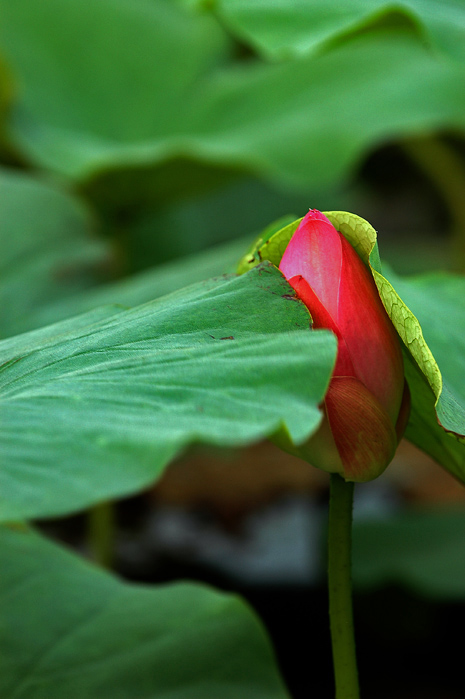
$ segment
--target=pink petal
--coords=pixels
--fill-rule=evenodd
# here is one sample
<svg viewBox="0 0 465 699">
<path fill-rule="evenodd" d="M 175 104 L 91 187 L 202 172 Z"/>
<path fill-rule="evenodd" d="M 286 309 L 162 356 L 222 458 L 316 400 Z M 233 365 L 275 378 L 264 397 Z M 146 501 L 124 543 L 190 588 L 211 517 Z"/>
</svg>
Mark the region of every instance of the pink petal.
<svg viewBox="0 0 465 699">
<path fill-rule="evenodd" d="M 328 312 L 336 319 L 340 272 L 341 274 L 342 255 L 340 235 L 326 217 L 316 210 L 311 210 L 303 219 L 288 245 L 279 266 L 286 279 L 301 275 L 310 285 Z"/>
<path fill-rule="evenodd" d="M 388 413 L 395 424 L 401 403 L 404 383 L 403 362 L 399 339 L 380 299 L 373 277 L 360 258 L 347 240 L 341 235 L 342 255 L 341 275 L 339 287 L 338 310 L 336 321 L 341 334 L 344 338 L 355 370 L 355 374 L 373 394 Z"/>
<path fill-rule="evenodd" d="M 300 275 L 295 277 L 290 278 L 288 282 L 294 289 L 297 295 L 303 302 L 309 310 L 312 318 L 314 328 L 324 328 L 332 330 L 338 339 L 338 350 L 336 364 L 333 373 L 334 376 L 355 376 L 354 370 L 347 346 L 343 338 L 337 325 L 314 291 L 304 278 Z"/>
<path fill-rule="evenodd" d="M 393 423 L 386 411 L 379 402 L 360 380 L 350 377 L 332 379 L 325 399 L 325 403 L 328 420 L 337 450 L 343 466 L 343 474 L 346 480 L 358 482 L 368 481 L 379 476 L 393 458 L 397 444 L 397 438 Z"/>
</svg>

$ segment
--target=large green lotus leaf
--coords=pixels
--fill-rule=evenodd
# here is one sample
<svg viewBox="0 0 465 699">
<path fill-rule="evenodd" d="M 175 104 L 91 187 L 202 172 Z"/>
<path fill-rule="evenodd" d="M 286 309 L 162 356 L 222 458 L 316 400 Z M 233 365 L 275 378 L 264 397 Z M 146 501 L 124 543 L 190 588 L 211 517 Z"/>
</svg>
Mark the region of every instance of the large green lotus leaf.
<svg viewBox="0 0 465 699">
<path fill-rule="evenodd" d="M 204 175 L 201 162 L 192 160 L 190 151 L 180 140 L 191 103 L 198 99 L 204 77 L 217 64 L 223 63 L 229 51 L 229 41 L 211 17 L 185 11 L 180 5 L 169 0 L 68 0 L 45 0 L 39 3 L 29 0 L 1 0 L 0 5 L 0 45 L 19 84 L 17 105 L 13 113 L 10 132 L 16 145 L 33 161 L 74 177 L 86 177 L 105 167 L 117 167 L 143 199 L 147 180 L 154 179 L 153 188 L 166 190 L 168 180 L 187 177 L 189 184 L 198 182 Z M 120 183 L 110 178 L 106 184 L 95 183 L 98 191 L 102 186 L 109 201 L 121 200 Z M 166 161 L 168 157 L 180 158 L 182 167 L 170 167 L 160 175 L 152 171 L 152 164 Z"/>
<path fill-rule="evenodd" d="M 403 584 L 417 592 L 442 599 L 453 599 L 462 600 L 465 595 L 465 559 L 464 552 L 465 530 L 465 512 L 462 506 L 453 508 L 415 509 L 393 515 L 387 518 L 355 521 L 353 533 L 353 581 L 356 588 L 360 589 L 394 584 Z"/>
<path fill-rule="evenodd" d="M 5 699 L 62 699 L 90 699 L 140 697 L 146 699 L 207 699 L 247 697 L 262 699 L 284 699 L 289 696 L 279 675 L 271 647 L 262 625 L 244 602 L 234 595 L 220 593 L 200 584 L 183 583 L 153 587 L 123 583 L 107 573 L 97 569 L 31 531 L 0 527 L 0 548 L 3 571 L 0 579 L 2 672 L 0 676 L 0 694 Z"/>
<path fill-rule="evenodd" d="M 71 330 L 74 319 L 0 342 L 1 386 L 1 429 L 0 517 L 5 521 L 73 512 L 97 501 L 131 493 L 153 482 L 172 458 L 191 442 L 206 442 L 218 445 L 244 445 L 272 433 L 285 424 L 295 443 L 302 443 L 317 428 L 322 417 L 319 408 L 335 362 L 336 344 L 334 336 L 326 331 L 309 332 L 310 316 L 276 268 L 265 264 L 240 277 L 232 276 L 204 282 L 131 310 L 108 309 L 109 320 L 76 318 L 76 330 Z"/>
<path fill-rule="evenodd" d="M 81 203 L 62 190 L 25 175 L 0 169 L 0 244 L 2 252 L 0 260 L 0 334 L 5 337 L 29 328 L 35 314 L 48 304 L 57 299 L 64 299 L 90 286 L 96 280 L 98 266 L 103 264 L 109 254 L 105 246 L 91 235 L 92 223 L 89 213 Z"/>
<path fill-rule="evenodd" d="M 206 83 L 201 99 L 182 105 L 186 121 L 184 131 L 186 148 L 203 158 L 237 167 L 246 167 L 269 178 L 300 189 L 312 187 L 321 190 L 345 176 L 368 148 L 382 141 L 414 133 L 424 129 L 449 128 L 463 129 L 465 125 L 465 68 L 439 59 L 422 45 L 403 35 L 391 35 L 387 32 L 362 40 L 355 41 L 320 57 L 311 57 L 278 65 L 261 65 L 253 63 L 238 70 L 226 69 Z M 147 144 L 146 155 L 153 146 Z"/>
<path fill-rule="evenodd" d="M 412 411 L 406 434 L 407 438 L 429 453 L 459 479 L 465 481 L 465 388 L 464 380 L 465 370 L 465 278 L 444 273 L 429 274 L 411 278 L 400 277 L 387 269 L 386 276 L 399 296 L 419 321 L 424 338 L 440 371 L 440 384 L 427 382 L 409 353 L 405 353 L 406 373 L 412 396 Z"/>
<path fill-rule="evenodd" d="M 57 134 L 66 139 L 65 129 L 75 130 L 89 136 L 82 144 L 83 151 L 89 148 L 94 134 L 98 146 L 98 135 L 107 136 L 107 146 L 111 149 L 111 143 L 141 142 L 153 133 L 153 117 L 157 117 L 157 130 L 168 134 L 177 128 L 171 121 L 176 117 L 176 109 L 193 87 L 212 66 L 224 59 L 228 44 L 224 34 L 209 17 L 184 12 L 178 5 L 167 0 L 101 0 L 97 2 L 70 0 L 45 0 L 39 4 L 31 0 L 3 0 L 0 4 L 2 22 L 1 41 L 6 54 L 22 83 L 26 109 L 20 109 L 19 118 L 26 118 L 29 111 L 39 120 L 44 119 L 57 128 Z M 50 79 L 50 84 L 46 86 L 40 83 L 39 77 Z M 53 90 L 53 103 L 45 102 Z M 81 50 L 85 39 L 86 51 Z"/>
<path fill-rule="evenodd" d="M 9 129 L 17 147 L 34 163 L 85 183 L 90 192 L 98 191 L 100 197 L 118 198 L 120 205 L 130 198 L 131 181 L 135 194 L 146 189 L 156 196 L 161 181 L 153 168 L 179 162 L 174 182 L 193 164 L 192 182 L 198 178 L 197 166 L 245 170 L 302 189 L 313 186 L 321 189 L 346 176 L 365 151 L 384 140 L 428 129 L 465 127 L 465 70 L 461 64 L 445 61 L 409 33 L 383 30 L 356 38 L 321 56 L 271 65 L 255 61 L 233 64 L 224 60 L 226 38 L 208 17 L 164 0 L 69 0 L 64 4 L 59 0 L 1 0 L 0 44 L 21 86 Z M 117 173 L 126 178 L 124 188 L 114 180 Z"/>
<path fill-rule="evenodd" d="M 337 0 L 317 0 L 310 2 L 298 0 L 291 3 L 286 0 L 216 0 L 213 6 L 225 24 L 232 32 L 267 56 L 278 58 L 302 55 L 330 47 L 334 42 L 385 24 L 393 31 L 411 28 L 423 39 L 429 40 L 432 45 L 459 60 L 465 60 L 465 8 L 461 0 L 403 0 L 394 4 L 386 0 L 352 0 L 348 3 Z"/>
</svg>

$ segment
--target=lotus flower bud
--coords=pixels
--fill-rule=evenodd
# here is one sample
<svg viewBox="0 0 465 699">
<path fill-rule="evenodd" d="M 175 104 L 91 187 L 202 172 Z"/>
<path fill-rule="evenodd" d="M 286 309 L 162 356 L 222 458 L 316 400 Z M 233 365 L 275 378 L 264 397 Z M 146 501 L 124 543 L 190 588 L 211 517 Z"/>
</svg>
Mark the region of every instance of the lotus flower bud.
<svg viewBox="0 0 465 699">
<path fill-rule="evenodd" d="M 391 461 L 408 419 L 409 409 L 409 393 L 404 377 L 403 359 L 398 336 L 384 308 L 371 273 L 353 247 L 322 213 L 312 209 L 303 219 L 284 252 L 279 268 L 311 313 L 314 328 L 327 328 L 334 332 L 339 341 L 336 362 L 324 403 L 324 419 L 318 431 L 305 446 L 293 450 L 318 467 L 330 472 L 338 472 L 350 481 L 365 481 L 377 477 Z"/>
</svg>

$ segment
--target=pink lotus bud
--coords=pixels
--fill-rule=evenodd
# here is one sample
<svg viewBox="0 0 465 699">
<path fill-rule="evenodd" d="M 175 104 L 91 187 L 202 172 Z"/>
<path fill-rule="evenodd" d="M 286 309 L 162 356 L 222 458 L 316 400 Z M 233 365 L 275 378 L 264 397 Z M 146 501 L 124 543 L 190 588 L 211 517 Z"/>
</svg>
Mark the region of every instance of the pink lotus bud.
<svg viewBox="0 0 465 699">
<path fill-rule="evenodd" d="M 319 430 L 304 447 L 305 457 L 318 467 L 330 472 L 339 472 L 349 481 L 366 481 L 378 476 L 390 462 L 408 420 L 409 408 L 409 394 L 404 378 L 403 361 L 399 339 L 382 303 L 371 273 L 352 246 L 319 210 L 311 210 L 303 219 L 286 248 L 279 267 L 291 286 L 310 311 L 314 328 L 327 328 L 333 331 L 339 340 L 336 363 L 324 403 L 325 418 Z"/>
</svg>

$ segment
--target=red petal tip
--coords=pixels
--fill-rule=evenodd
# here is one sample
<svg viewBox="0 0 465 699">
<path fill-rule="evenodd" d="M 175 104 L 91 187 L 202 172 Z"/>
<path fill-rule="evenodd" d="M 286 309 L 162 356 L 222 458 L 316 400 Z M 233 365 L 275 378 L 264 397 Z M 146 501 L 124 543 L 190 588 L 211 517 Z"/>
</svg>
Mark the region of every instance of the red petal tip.
<svg viewBox="0 0 465 699">
<path fill-rule="evenodd" d="M 300 225 L 301 225 L 305 222 L 310 220 L 314 221 L 319 220 L 323 221 L 332 225 L 328 218 L 320 211 L 316 209 L 310 209 L 309 211 L 304 218 Z"/>
</svg>

